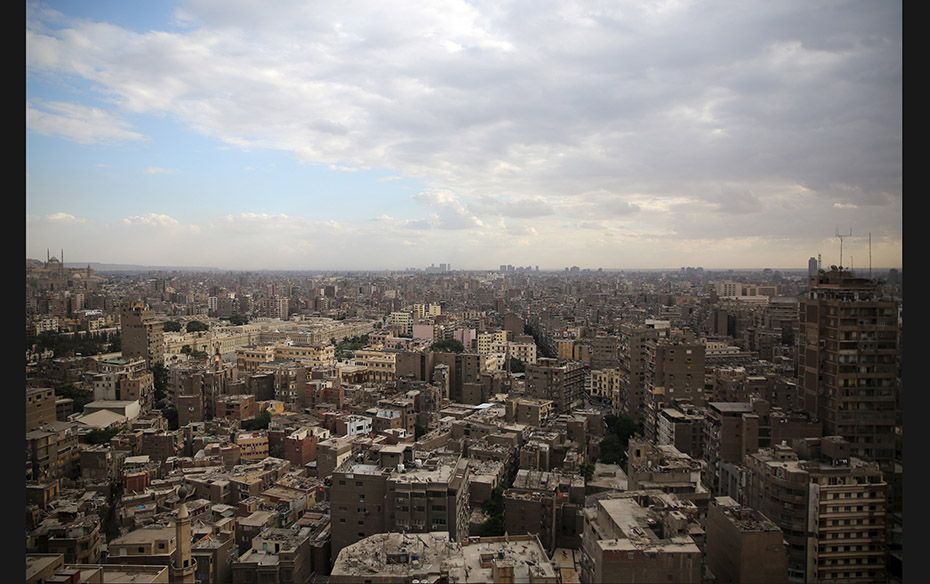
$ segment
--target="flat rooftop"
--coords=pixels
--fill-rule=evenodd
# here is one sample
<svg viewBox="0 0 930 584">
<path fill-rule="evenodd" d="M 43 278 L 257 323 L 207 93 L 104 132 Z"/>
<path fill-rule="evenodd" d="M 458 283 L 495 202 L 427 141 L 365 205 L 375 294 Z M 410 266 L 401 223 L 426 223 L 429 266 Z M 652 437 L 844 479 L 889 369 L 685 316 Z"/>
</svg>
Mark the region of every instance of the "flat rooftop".
<svg viewBox="0 0 930 584">
<path fill-rule="evenodd" d="M 170 540 L 175 538 L 176 534 L 175 526 L 167 526 L 165 527 L 145 527 L 128 533 L 111 541 L 111 545 L 116 544 L 125 544 L 148 543 L 160 540 Z"/>
<path fill-rule="evenodd" d="M 363 576 L 373 574 L 384 576 L 413 577 L 417 574 L 438 574 L 442 563 L 448 560 L 457 550 L 458 544 L 450 542 L 448 532 L 431 532 L 414 534 L 384 533 L 373 535 L 342 549 L 334 563 L 331 574 L 332 577 Z"/>
<path fill-rule="evenodd" d="M 63 562 L 63 554 L 26 554 L 26 581 L 53 565 L 59 562 Z"/>
<path fill-rule="evenodd" d="M 752 405 L 748 402 L 710 402 L 708 406 L 721 412 L 746 413 L 752 413 L 753 411 Z"/>
<path fill-rule="evenodd" d="M 513 584 L 520 584 L 534 582 L 541 578 L 549 578 L 555 581 L 557 574 L 545 551 L 535 536 L 519 535 L 506 538 L 502 537 L 482 538 L 480 542 L 461 545 L 466 575 L 463 582 L 472 583 L 494 582 L 492 565 L 512 566 L 513 570 Z"/>
</svg>

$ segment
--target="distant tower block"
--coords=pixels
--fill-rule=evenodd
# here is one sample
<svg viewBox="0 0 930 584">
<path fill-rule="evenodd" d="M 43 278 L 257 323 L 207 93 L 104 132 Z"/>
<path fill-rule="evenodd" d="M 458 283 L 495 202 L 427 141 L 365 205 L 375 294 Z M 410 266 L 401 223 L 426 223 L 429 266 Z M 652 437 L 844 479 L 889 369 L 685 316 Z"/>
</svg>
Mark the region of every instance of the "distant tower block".
<svg viewBox="0 0 930 584">
<path fill-rule="evenodd" d="M 810 257 L 808 264 L 808 275 L 812 277 L 817 275 L 818 269 L 818 260 L 814 257 Z"/>
</svg>

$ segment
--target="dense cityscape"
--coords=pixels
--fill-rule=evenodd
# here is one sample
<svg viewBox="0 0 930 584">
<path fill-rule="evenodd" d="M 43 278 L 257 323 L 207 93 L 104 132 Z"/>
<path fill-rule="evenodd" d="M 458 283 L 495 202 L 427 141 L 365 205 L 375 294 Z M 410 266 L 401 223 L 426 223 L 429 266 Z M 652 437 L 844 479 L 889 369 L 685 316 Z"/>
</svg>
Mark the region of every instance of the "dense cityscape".
<svg viewBox="0 0 930 584">
<path fill-rule="evenodd" d="M 730 0 L 351 0 L 340 2 L 225 0 L 25 0 L 25 584 L 900 584 L 904 583 L 903 98 L 903 2 L 864 0 L 741 2 Z"/>
<path fill-rule="evenodd" d="M 27 582 L 351 583 L 580 582 L 900 582 L 903 558 L 902 476 L 901 273 L 896 270 L 856 271 L 810 260 L 808 270 L 681 270 L 641 272 L 501 266 L 496 271 L 458 271 L 448 264 L 398 272 L 292 273 L 234 272 L 102 272 L 61 262 L 50 254 L 45 261 L 27 260 L 26 517 Z"/>
</svg>

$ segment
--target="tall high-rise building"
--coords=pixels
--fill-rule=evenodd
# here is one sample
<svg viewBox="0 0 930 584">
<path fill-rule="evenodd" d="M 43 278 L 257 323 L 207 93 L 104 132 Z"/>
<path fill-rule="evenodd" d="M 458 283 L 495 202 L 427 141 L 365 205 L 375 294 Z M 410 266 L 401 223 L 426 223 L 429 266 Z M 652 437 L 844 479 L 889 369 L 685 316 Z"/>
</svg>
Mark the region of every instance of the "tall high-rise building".
<svg viewBox="0 0 930 584">
<path fill-rule="evenodd" d="M 810 257 L 808 263 L 808 273 L 809 277 L 815 277 L 818 273 L 819 267 L 818 262 L 816 257 Z"/>
<path fill-rule="evenodd" d="M 164 364 L 163 323 L 155 318 L 153 311 L 142 301 L 125 303 L 121 308 L 121 324 L 122 356 L 126 359 L 142 358 L 146 360 L 146 366 L 150 367 L 154 364 Z"/>
<path fill-rule="evenodd" d="M 647 341 L 659 338 L 663 332 L 655 328 L 625 322 L 621 327 L 620 336 L 619 357 L 621 374 L 620 399 L 620 412 L 639 423 L 644 417 L 647 364 L 646 357 L 646 345 Z"/>
<path fill-rule="evenodd" d="M 560 363 L 558 359 L 542 358 L 537 360 L 537 364 L 526 365 L 526 394 L 531 397 L 552 400 L 557 414 L 568 413 L 573 407 L 580 405 L 583 395 L 585 376 L 585 369 L 582 363 L 570 361 Z"/>
<path fill-rule="evenodd" d="M 878 466 L 850 455 L 848 443 L 839 436 L 793 441 L 794 447 L 778 444 L 745 456 L 742 503 L 755 509 L 773 521 L 782 531 L 787 544 L 788 578 L 790 582 L 844 582 L 871 583 L 887 581 L 886 566 L 886 502 L 888 486 Z"/>
<path fill-rule="evenodd" d="M 898 342 L 898 304 L 894 299 L 883 297 L 881 287 L 873 280 L 855 277 L 847 270 L 832 270 L 811 278 L 809 290 L 800 300 L 798 361 L 799 389 L 805 409 L 822 421 L 824 435 L 840 435 L 850 442 L 853 455 L 881 463 L 884 468 L 895 459 L 896 389 L 899 376 L 900 356 Z"/>
</svg>

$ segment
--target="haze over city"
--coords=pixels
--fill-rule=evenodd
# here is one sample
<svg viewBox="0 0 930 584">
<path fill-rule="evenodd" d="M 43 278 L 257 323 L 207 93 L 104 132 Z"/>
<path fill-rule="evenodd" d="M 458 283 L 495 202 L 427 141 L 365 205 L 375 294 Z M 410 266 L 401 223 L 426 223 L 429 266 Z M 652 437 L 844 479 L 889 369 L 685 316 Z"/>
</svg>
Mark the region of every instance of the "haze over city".
<svg viewBox="0 0 930 584">
<path fill-rule="evenodd" d="M 676 584 L 902 584 L 904 580 L 904 273 L 902 263 L 902 2 L 866 0 L 748 2 L 732 0 L 346 0 L 339 2 L 232 0 L 31 0 L 26 3 L 26 172 L 24 512 L 25 566 L 25 584 Z"/>
<path fill-rule="evenodd" d="M 855 234 L 843 244 L 857 267 L 867 265 L 869 232 L 873 265 L 900 268 L 902 220 L 901 4 L 896 2 L 620 2 L 614 3 L 532 2 L 343 2 L 327 5 L 202 0 L 170 3 L 64 2 L 27 4 L 27 257 L 45 260 L 47 248 L 66 248 L 69 261 L 242 269 L 400 269 L 444 261 L 459 269 L 492 269 L 501 264 L 596 268 L 799 268 L 820 252 L 826 265 L 839 263 L 837 231 Z"/>
</svg>

